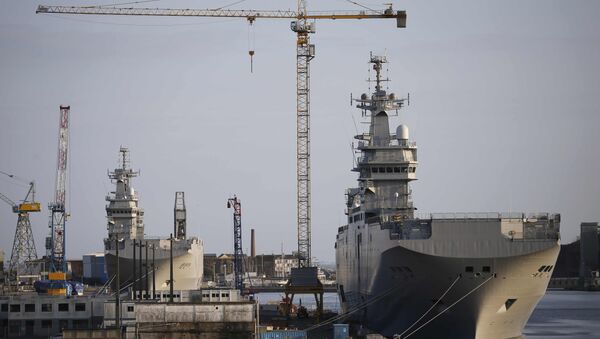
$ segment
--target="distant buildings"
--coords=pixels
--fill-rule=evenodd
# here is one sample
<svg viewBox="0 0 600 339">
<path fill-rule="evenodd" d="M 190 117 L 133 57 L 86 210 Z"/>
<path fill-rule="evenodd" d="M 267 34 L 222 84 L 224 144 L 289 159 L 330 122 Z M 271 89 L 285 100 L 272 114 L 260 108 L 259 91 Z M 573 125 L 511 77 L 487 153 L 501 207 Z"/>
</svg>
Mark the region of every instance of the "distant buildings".
<svg viewBox="0 0 600 339">
<path fill-rule="evenodd" d="M 581 228 L 580 243 L 581 241 L 580 250 L 581 255 L 579 276 L 583 278 L 592 277 L 598 277 L 600 270 L 600 231 L 598 222 L 585 222 L 581 224 Z"/>
<path fill-rule="evenodd" d="M 581 224 L 580 239 L 569 244 L 561 245 L 561 250 L 552 276 L 551 287 L 559 287 L 573 289 L 596 289 L 600 288 L 600 227 L 598 222 L 585 222 Z"/>
<path fill-rule="evenodd" d="M 297 267 L 297 258 L 295 254 L 263 254 L 253 257 L 244 255 L 244 260 L 245 272 L 256 272 L 256 277 L 267 279 L 284 279 L 288 277 L 293 267 Z M 219 281 L 221 276 L 227 276 L 233 274 L 234 266 L 233 254 L 224 254 L 218 255 L 209 253 L 204 255 L 204 281 Z"/>
</svg>

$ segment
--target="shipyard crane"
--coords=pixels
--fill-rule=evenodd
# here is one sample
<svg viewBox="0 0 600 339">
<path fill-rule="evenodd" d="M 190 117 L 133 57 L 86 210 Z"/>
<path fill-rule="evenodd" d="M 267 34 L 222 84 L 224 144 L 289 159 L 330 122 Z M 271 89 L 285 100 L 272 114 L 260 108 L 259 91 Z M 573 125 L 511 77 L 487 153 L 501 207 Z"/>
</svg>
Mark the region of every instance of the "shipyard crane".
<svg viewBox="0 0 600 339">
<path fill-rule="evenodd" d="M 184 240 L 186 237 L 186 210 L 185 205 L 184 192 L 176 192 L 175 200 L 174 213 L 174 235 L 176 239 L 180 240 Z"/>
<path fill-rule="evenodd" d="M 243 276 L 244 272 L 243 263 L 242 238 L 241 209 L 241 201 L 234 194 L 234 197 L 228 199 L 227 204 L 227 208 L 233 208 L 233 215 L 234 237 L 234 281 L 235 289 L 239 290 L 243 295 Z"/>
<path fill-rule="evenodd" d="M 58 139 L 58 152 L 56 178 L 54 200 L 48 206 L 50 213 L 49 223 L 50 235 L 46 239 L 46 244 L 47 256 L 49 260 L 49 268 L 50 272 L 66 272 L 65 247 L 65 226 L 67 217 L 66 206 L 67 161 L 68 153 L 69 131 L 69 124 L 70 106 L 60 106 L 59 130 Z"/>
<path fill-rule="evenodd" d="M 19 275 L 24 273 L 30 275 L 34 273 L 32 261 L 37 260 L 37 252 L 35 246 L 29 215 L 30 212 L 41 212 L 40 203 L 35 201 L 35 183 L 32 181 L 28 183 L 29 189 L 24 199 L 18 204 L 13 201 L 5 195 L 0 192 L 0 199 L 4 201 L 12 207 L 12 211 L 18 215 L 16 228 L 9 266 L 9 270 L 11 277 L 18 279 Z M 15 175 L 10 174 L 0 171 L 3 174 L 14 179 L 21 180 L 17 179 Z"/>
<path fill-rule="evenodd" d="M 315 27 L 315 21 L 323 19 L 333 20 L 354 19 L 396 19 L 398 29 L 406 26 L 406 11 L 393 11 L 390 3 L 387 8 L 380 10 L 365 9 L 358 11 L 324 11 L 310 12 L 306 10 L 306 0 L 297 0 L 297 11 L 287 10 L 258 10 L 198 9 L 138 8 L 127 8 L 111 6 L 55 6 L 39 5 L 35 13 L 94 15 L 176 16 L 189 17 L 231 17 L 246 18 L 251 25 L 256 19 L 295 19 L 291 24 L 291 30 L 296 33 L 296 66 L 297 76 L 296 83 L 297 105 L 296 109 L 297 127 L 297 143 L 296 147 L 297 165 L 297 216 L 298 258 L 300 267 L 311 267 L 311 182 L 310 149 L 310 61 L 315 57 L 315 46 L 310 43 L 310 35 L 316 32 Z M 252 58 L 254 51 L 249 51 Z"/>
</svg>

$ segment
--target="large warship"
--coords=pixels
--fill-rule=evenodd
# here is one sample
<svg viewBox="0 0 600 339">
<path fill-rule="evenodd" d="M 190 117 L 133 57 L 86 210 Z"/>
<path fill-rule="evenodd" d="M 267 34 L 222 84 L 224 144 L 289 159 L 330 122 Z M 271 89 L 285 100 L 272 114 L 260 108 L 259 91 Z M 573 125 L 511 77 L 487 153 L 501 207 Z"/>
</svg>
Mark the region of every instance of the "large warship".
<svg viewBox="0 0 600 339">
<path fill-rule="evenodd" d="M 119 260 L 120 282 L 121 289 L 130 285 L 139 291 L 153 291 L 152 281 L 156 281 L 155 290 L 169 290 L 171 245 L 172 245 L 174 288 L 178 290 L 200 289 L 203 272 L 203 242 L 196 237 L 186 237 L 186 225 L 175 227 L 172 242 L 170 237 L 148 237 L 144 234 L 143 209 L 139 207 L 139 198 L 131 183 L 131 179 L 139 175 L 138 171 L 132 170 L 129 166 L 129 152 L 127 148 L 120 147 L 120 166 L 109 173 L 109 177 L 116 187 L 106 198 L 108 205 L 106 205 L 108 237 L 104 239 L 107 271 L 109 278 L 113 278 L 113 287 L 116 282 L 116 247 L 119 243 Z"/>
<path fill-rule="evenodd" d="M 560 215 L 543 213 L 528 215 L 521 213 L 448 213 L 417 215 L 411 196 L 410 182 L 416 180 L 417 158 L 417 144 L 409 139 L 409 128 L 401 124 L 390 134 L 390 118 L 397 115 L 406 102 L 383 90 L 382 65 L 388 61 L 385 57 L 371 55 L 370 61 L 376 74 L 375 91 L 372 95 L 362 94 L 356 102 L 364 117 L 370 120 L 368 132 L 356 136 L 356 151 L 360 153 L 353 171 L 358 172 L 358 187 L 346 190 L 346 212 L 349 224 L 339 227 L 335 244 L 338 290 L 342 309 L 370 330 L 395 338 L 510 338 L 519 337 L 536 305 L 544 295 L 559 252 Z"/>
</svg>

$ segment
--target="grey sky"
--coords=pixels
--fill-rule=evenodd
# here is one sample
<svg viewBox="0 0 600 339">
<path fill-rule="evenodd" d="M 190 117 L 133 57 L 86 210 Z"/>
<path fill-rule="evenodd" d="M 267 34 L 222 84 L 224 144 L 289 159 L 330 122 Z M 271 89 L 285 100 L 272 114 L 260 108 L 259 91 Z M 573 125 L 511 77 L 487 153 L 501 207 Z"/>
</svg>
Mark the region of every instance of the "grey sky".
<svg viewBox="0 0 600 339">
<path fill-rule="evenodd" d="M 286 252 L 296 249 L 295 176 L 295 39 L 287 21 L 256 21 L 254 73 L 249 72 L 247 23 L 241 19 L 173 18 L 35 15 L 36 1 L 4 1 L 0 3 L 0 169 L 37 182 L 39 200 L 45 205 L 52 199 L 55 174 L 59 104 L 71 105 L 71 135 L 69 209 L 72 215 L 67 225 L 67 257 L 72 258 L 101 249 L 106 231 L 104 197 L 112 188 L 105 172 L 116 165 L 119 145 L 130 147 L 133 166 L 142 170 L 135 184 L 146 212 L 147 234 L 156 235 L 172 232 L 174 191 L 185 190 L 188 213 L 188 233 L 204 238 L 206 253 L 232 251 L 232 217 L 225 200 L 234 193 L 242 199 L 244 248 L 249 248 L 249 228 L 256 228 L 258 252 L 279 253 L 282 244 Z M 415 203 L 420 212 L 545 211 L 562 213 L 562 242 L 574 241 L 581 221 L 600 221 L 599 95 L 600 91 L 600 2 L 594 1 L 472 1 L 395 1 L 394 8 L 408 11 L 408 28 L 398 30 L 392 20 L 318 22 L 314 40 L 317 55 L 312 64 L 312 130 L 313 254 L 322 261 L 333 261 L 335 232 L 344 221 L 344 189 L 355 185 L 350 144 L 355 131 L 352 115 L 359 123 L 359 111 L 349 106 L 350 91 L 356 96 L 367 91 L 368 52 L 387 53 L 390 62 L 390 89 L 401 96 L 410 91 L 412 101 L 399 118 L 411 127 L 411 137 L 418 143 L 420 164 L 413 189 Z M 1 246 L 10 257 L 16 219 L 7 204 L 0 208 Z M 161 1 L 144 5 L 177 8 L 216 8 L 233 1 Z M 48 218 L 47 209 L 31 217 L 38 251 L 42 256 Z M 248 0 L 235 8 L 270 9 L 295 8 L 295 1 Z M 22 198 L 26 189 L 0 176 L 0 191 L 16 200 Z M 309 1 L 310 9 L 358 9 L 346 1 Z M 46 4 L 91 4 L 84 1 L 51 1 Z M 380 1 L 362 1 L 368 6 L 379 7 Z"/>
</svg>

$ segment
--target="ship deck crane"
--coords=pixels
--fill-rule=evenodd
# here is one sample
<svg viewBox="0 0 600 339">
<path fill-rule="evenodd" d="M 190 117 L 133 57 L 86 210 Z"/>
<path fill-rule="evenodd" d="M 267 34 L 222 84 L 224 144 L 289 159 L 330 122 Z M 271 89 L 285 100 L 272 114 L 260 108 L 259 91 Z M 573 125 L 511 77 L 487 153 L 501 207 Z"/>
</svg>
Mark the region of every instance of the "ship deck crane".
<svg viewBox="0 0 600 339">
<path fill-rule="evenodd" d="M 306 0 L 297 0 L 297 11 L 287 10 L 260 10 L 198 9 L 138 8 L 128 8 L 109 6 L 53 6 L 39 5 L 35 13 L 60 14 L 96 15 L 141 16 L 222 17 L 232 17 L 245 18 L 251 23 L 258 19 L 296 19 L 290 23 L 292 31 L 296 33 L 296 63 L 297 77 L 296 81 L 297 105 L 296 109 L 297 125 L 297 217 L 298 251 L 299 267 L 311 267 L 311 186 L 310 147 L 310 76 L 309 65 L 315 54 L 314 45 L 310 43 L 310 35 L 316 32 L 314 21 L 323 19 L 330 20 L 359 19 L 396 19 L 397 27 L 401 28 L 406 27 L 406 11 L 393 11 L 391 4 L 383 10 L 374 10 L 366 9 L 358 11 L 322 11 L 310 12 L 306 10 Z"/>
<path fill-rule="evenodd" d="M 12 211 L 18 215 L 17 223 L 9 267 L 9 272 L 12 277 L 18 279 L 19 275 L 24 274 L 30 275 L 35 273 L 32 261 L 37 260 L 37 254 L 29 216 L 29 213 L 41 211 L 40 203 L 35 201 L 35 184 L 32 180 L 29 184 L 29 189 L 24 199 L 18 204 L 13 201 L 5 195 L 0 192 L 0 199 L 4 201 L 12 207 Z M 0 171 L 0 173 L 12 178 L 17 178 L 13 175 Z"/>
</svg>

